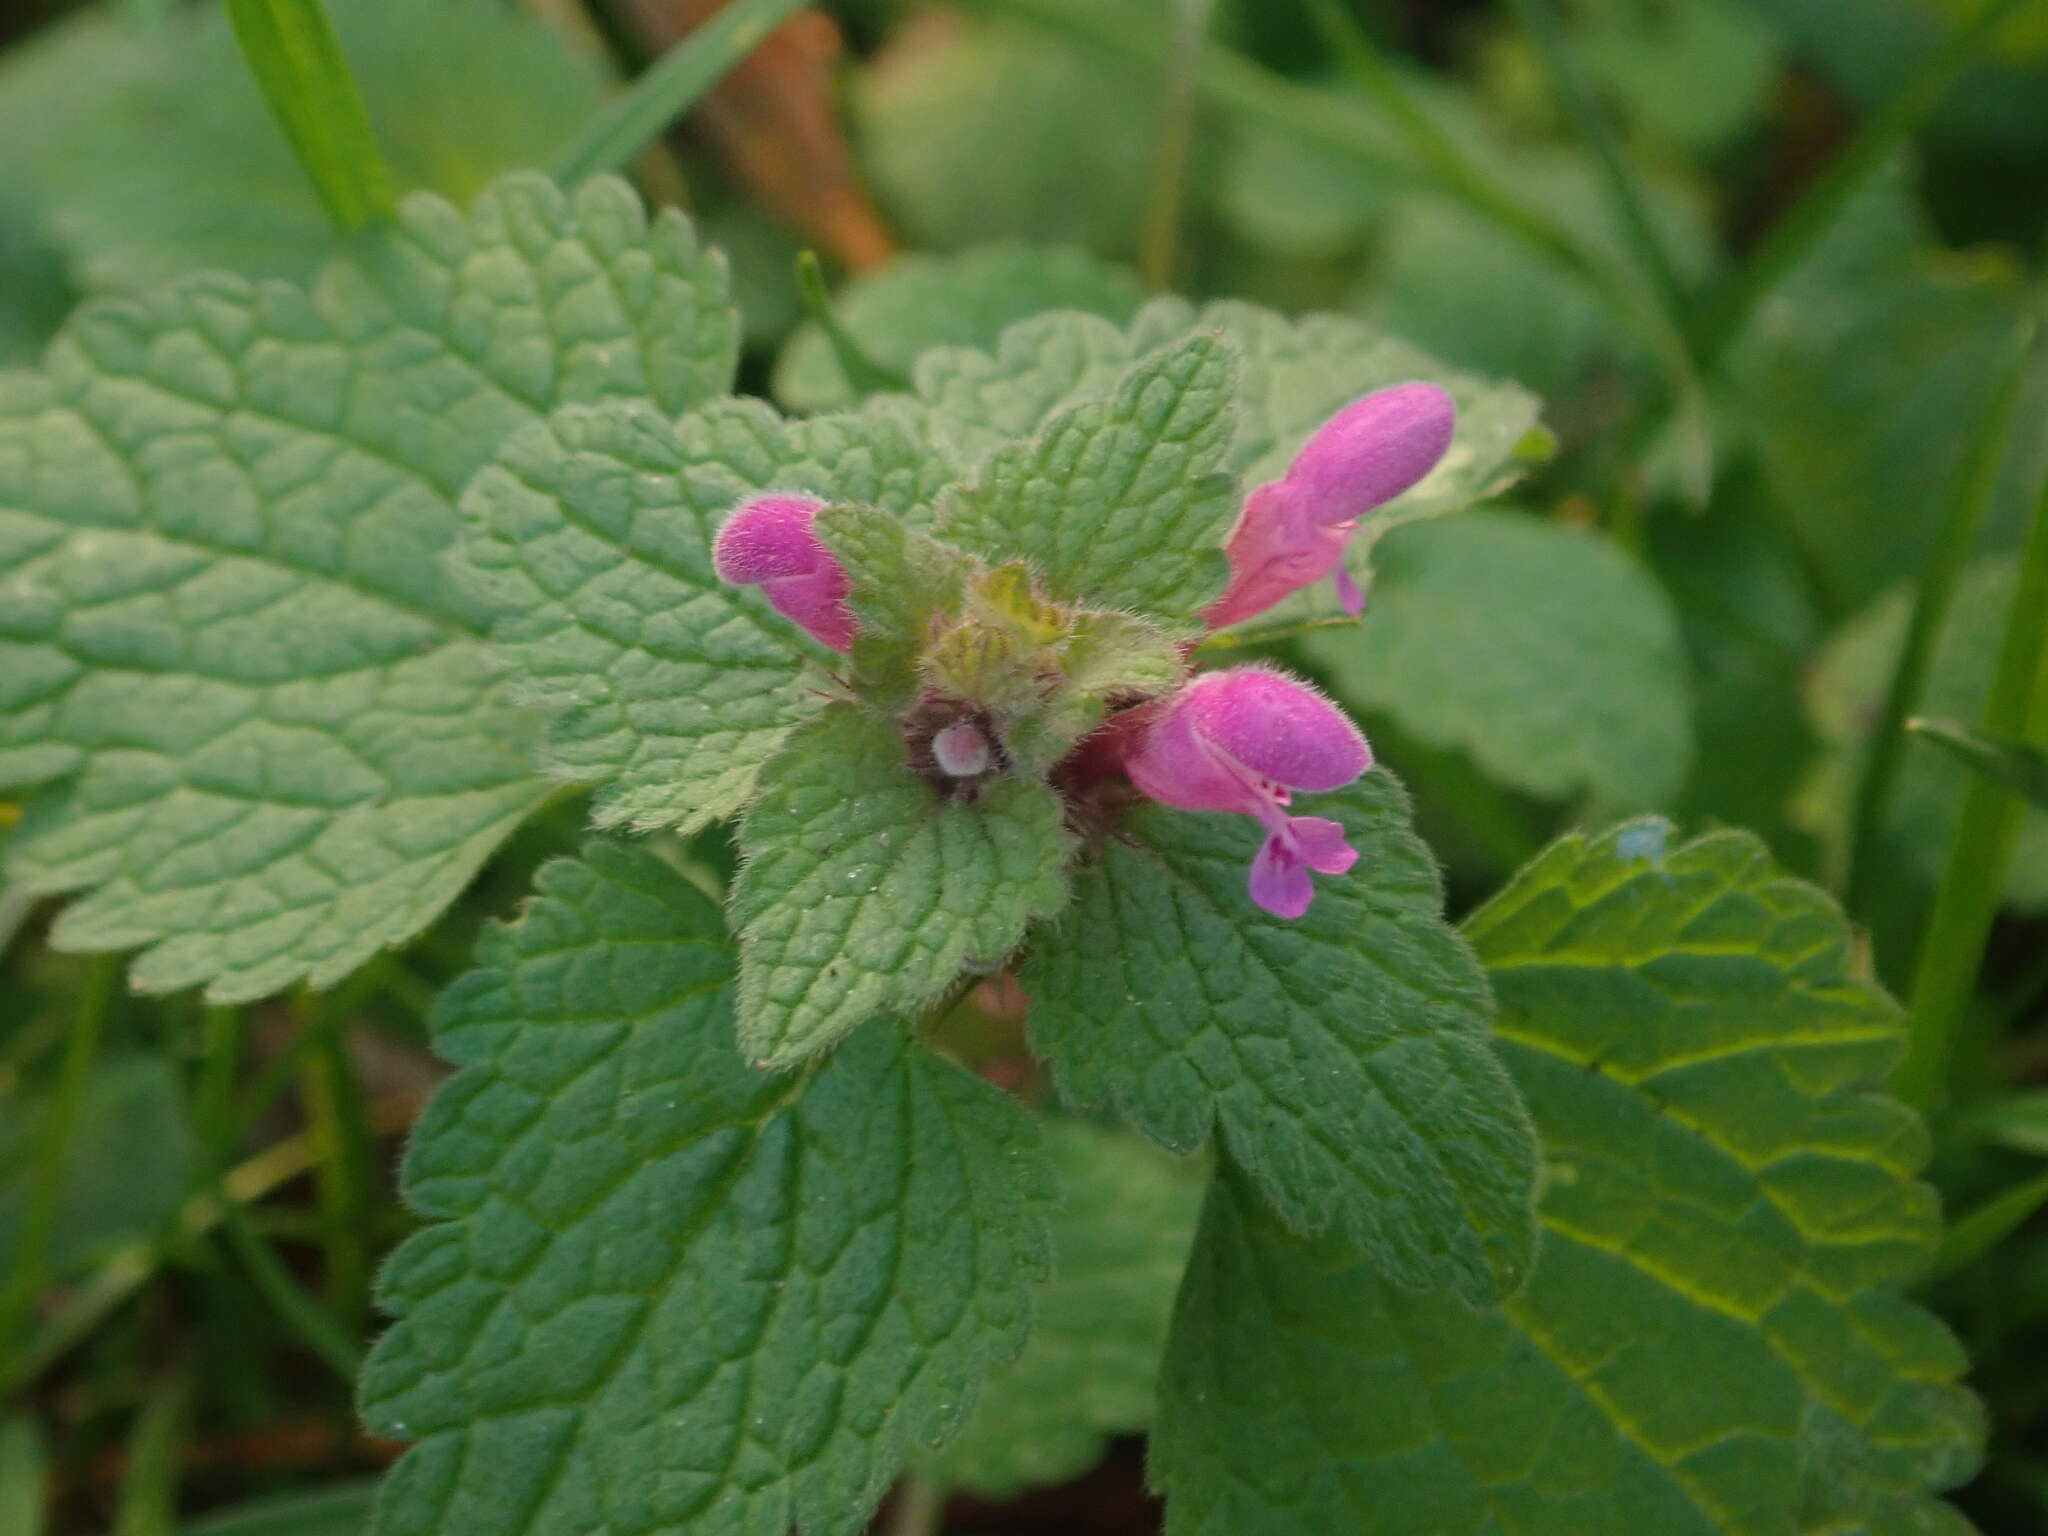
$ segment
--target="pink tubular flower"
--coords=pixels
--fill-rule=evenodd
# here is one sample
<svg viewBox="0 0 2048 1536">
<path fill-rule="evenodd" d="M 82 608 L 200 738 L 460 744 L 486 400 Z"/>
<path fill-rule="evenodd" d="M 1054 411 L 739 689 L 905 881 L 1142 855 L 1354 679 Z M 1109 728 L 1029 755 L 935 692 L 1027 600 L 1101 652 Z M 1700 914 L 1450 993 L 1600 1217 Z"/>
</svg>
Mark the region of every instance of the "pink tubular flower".
<svg viewBox="0 0 2048 1536">
<path fill-rule="evenodd" d="M 845 572 L 811 527 L 822 503 L 814 499 L 790 495 L 766 495 L 739 505 L 720 529 L 713 548 L 714 569 L 722 580 L 737 585 L 757 585 L 774 608 L 825 646 L 842 653 L 850 649 L 856 630 L 855 620 L 844 601 L 851 587 Z"/>
<path fill-rule="evenodd" d="M 1361 733 L 1335 705 L 1304 683 L 1262 666 L 1245 666 L 1202 674 L 1171 698 L 1125 765 L 1134 784 L 1153 799 L 1185 810 L 1234 812 L 1257 817 L 1269 834 L 1251 866 L 1249 888 L 1255 903 L 1280 917 L 1294 920 L 1306 912 L 1314 894 L 1308 870 L 1334 875 L 1348 872 L 1358 857 L 1337 821 L 1285 815 L 1293 791 L 1324 792 L 1347 785 L 1372 765 L 1371 751 Z"/>
<path fill-rule="evenodd" d="M 1334 570 L 1340 602 L 1350 615 L 1363 611 L 1364 595 L 1341 563 L 1345 545 L 1362 518 L 1415 485 L 1440 461 L 1452 441 L 1457 411 L 1448 394 L 1432 384 L 1415 382 L 1385 388 L 1350 403 L 1321 426 L 1292 462 L 1285 476 L 1251 491 L 1227 545 L 1233 575 L 1225 595 L 1204 614 L 1211 626 L 1220 628 L 1255 615 Z"/>
</svg>

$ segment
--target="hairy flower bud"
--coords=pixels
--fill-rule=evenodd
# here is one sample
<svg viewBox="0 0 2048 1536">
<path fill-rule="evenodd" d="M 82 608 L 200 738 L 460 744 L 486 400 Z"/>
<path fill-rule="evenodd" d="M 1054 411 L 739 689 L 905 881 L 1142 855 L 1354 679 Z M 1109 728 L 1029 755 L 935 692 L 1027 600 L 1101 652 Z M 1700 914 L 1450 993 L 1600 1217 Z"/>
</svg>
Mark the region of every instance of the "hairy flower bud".
<svg viewBox="0 0 2048 1536">
<path fill-rule="evenodd" d="M 1372 765 L 1371 752 L 1362 734 L 1336 706 L 1307 684 L 1259 665 L 1204 673 L 1165 703 L 1144 738 L 1125 760 L 1131 780 L 1152 799 L 1186 810 L 1235 812 L 1256 817 L 1269 833 L 1250 871 L 1250 893 L 1256 904 L 1286 919 L 1301 917 L 1314 897 L 1308 870 L 1341 875 L 1358 859 L 1336 821 L 1284 814 L 1294 791 L 1325 792 L 1347 785 Z"/>
<path fill-rule="evenodd" d="M 1342 563 L 1345 545 L 1365 515 L 1413 487 L 1439 462 L 1452 441 L 1457 413 L 1450 397 L 1437 386 L 1418 382 L 1391 386 L 1355 400 L 1324 423 L 1296 456 L 1284 477 L 1250 493 L 1227 545 L 1233 575 L 1225 595 L 1204 615 L 1214 628 L 1249 618 L 1334 571 L 1342 607 L 1354 616 L 1363 609 L 1363 594 Z"/>
<path fill-rule="evenodd" d="M 822 644 L 836 651 L 849 651 L 857 628 L 845 600 L 851 585 L 843 570 L 812 528 L 822 502 L 794 495 L 765 495 L 739 505 L 720 529 L 713 548 L 714 569 L 722 580 L 737 585 L 758 585 L 771 605 Z"/>
</svg>

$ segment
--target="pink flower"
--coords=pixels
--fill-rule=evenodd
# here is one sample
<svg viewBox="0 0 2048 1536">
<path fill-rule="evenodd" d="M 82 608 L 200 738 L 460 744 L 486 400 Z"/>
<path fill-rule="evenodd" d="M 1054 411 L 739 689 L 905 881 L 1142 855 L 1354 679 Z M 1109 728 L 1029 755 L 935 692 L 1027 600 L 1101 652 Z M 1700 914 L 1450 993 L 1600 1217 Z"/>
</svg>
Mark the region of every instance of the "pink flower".
<svg viewBox="0 0 2048 1536">
<path fill-rule="evenodd" d="M 1334 875 L 1348 872 L 1358 857 L 1337 821 L 1284 814 L 1294 791 L 1323 792 L 1346 786 L 1372 765 L 1371 750 L 1360 732 L 1337 707 L 1308 685 L 1259 665 L 1203 673 L 1168 701 L 1125 764 L 1133 782 L 1152 799 L 1186 810 L 1235 812 L 1256 817 L 1269 833 L 1250 868 L 1249 891 L 1257 905 L 1287 920 L 1301 917 L 1314 897 L 1308 870 Z"/>
<path fill-rule="evenodd" d="M 722 580 L 737 585 L 758 585 L 772 606 L 822 644 L 840 653 L 850 649 L 856 630 L 854 618 L 844 601 L 851 587 L 843 569 L 813 531 L 812 523 L 823 504 L 815 499 L 790 495 L 765 495 L 739 505 L 720 529 L 713 548 L 714 569 Z"/>
<path fill-rule="evenodd" d="M 1346 543 L 1365 515 L 1413 487 L 1440 461 L 1452 441 L 1457 411 L 1449 395 L 1434 385 L 1417 382 L 1384 388 L 1350 403 L 1320 427 L 1296 457 L 1283 478 L 1251 491 L 1227 545 L 1233 575 L 1225 595 L 1204 614 L 1211 626 L 1221 628 L 1257 614 L 1334 570 L 1339 598 L 1346 612 L 1356 616 L 1364 606 L 1364 596 L 1341 562 Z"/>
</svg>

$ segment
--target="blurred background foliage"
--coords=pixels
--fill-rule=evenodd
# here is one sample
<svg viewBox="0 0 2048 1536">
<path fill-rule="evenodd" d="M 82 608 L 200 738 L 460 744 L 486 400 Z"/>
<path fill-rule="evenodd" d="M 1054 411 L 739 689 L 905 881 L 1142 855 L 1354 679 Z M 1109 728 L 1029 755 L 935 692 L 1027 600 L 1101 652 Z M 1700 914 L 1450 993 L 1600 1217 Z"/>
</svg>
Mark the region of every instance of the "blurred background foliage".
<svg viewBox="0 0 2048 1536">
<path fill-rule="evenodd" d="M 1976 0 L 842 0 L 801 16 L 637 167 L 649 195 L 686 205 L 730 256 L 748 328 L 747 384 L 805 412 L 857 395 L 796 276 L 799 251 L 824 256 L 838 321 L 875 363 L 900 372 L 934 344 L 992 345 L 1006 323 L 1051 306 L 1125 319 L 1153 288 L 1364 317 L 1469 370 L 1516 378 L 1542 395 L 1557 452 L 1503 506 L 1397 530 L 1383 544 L 1368 625 L 1313 634 L 1288 653 L 1360 713 L 1383 758 L 1411 783 L 1462 910 L 1560 829 L 1642 810 L 1757 829 L 1795 869 L 1840 884 L 1859 780 L 1915 597 L 2001 379 L 2042 302 L 2048 221 L 2048 0 L 2019 3 L 1803 243 L 1774 244 L 1935 66 Z M 482 921 L 513 910 L 539 860 L 574 847 L 583 818 L 572 801 L 524 831 L 449 917 L 332 993 L 230 1011 L 127 995 L 114 961 L 56 954 L 40 941 L 49 913 L 0 888 L 0 1531 L 55 1531 L 359 1532 L 366 1475 L 391 1453 L 356 1432 L 347 1376 L 372 1324 L 365 1277 L 409 1222 L 391 1189 L 396 1140 L 436 1078 L 422 1021 Z M 0 12 L 0 363 L 25 366 L 75 303 L 214 265 L 259 277 L 312 278 L 338 239 L 274 128 L 213 4 L 16 2 Z M 1929 1295 L 1964 1336 L 1994 1423 L 1992 1458 L 1961 1503 L 1990 1532 L 2048 1530 L 2048 1224 L 2033 1219 L 2048 1193 L 2048 812 L 2024 824 L 1967 1034 L 1934 1124 L 1941 1192 L 1966 1221 Z M 398 180 L 463 199 L 501 170 L 549 161 L 618 82 L 716 8 L 712 0 L 333 0 L 331 9 Z M 2048 456 L 2048 363 L 2038 345 L 2022 358 L 2016 409 L 1918 711 L 1973 722 L 1982 708 Z M 1915 737 L 1855 890 L 1877 971 L 1906 991 L 1970 769 Z M 1002 1503 L 963 1504 L 957 1529 L 1082 1532 L 1154 1529 L 1129 1443 L 1088 1479 Z M 70 1037 L 103 1034 L 55 1169 L 38 1159 Z M 37 1275 L 14 1262 L 36 1180 L 56 1191 Z M 715 867 L 730 856 L 714 838 L 687 853 Z"/>
</svg>

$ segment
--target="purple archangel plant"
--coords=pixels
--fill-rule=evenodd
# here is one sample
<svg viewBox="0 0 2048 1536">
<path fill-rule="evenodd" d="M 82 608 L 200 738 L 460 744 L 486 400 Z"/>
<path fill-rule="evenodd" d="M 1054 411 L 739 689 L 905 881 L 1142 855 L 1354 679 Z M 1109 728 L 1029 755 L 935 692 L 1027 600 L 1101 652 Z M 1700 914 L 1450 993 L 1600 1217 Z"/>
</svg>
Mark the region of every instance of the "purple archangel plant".
<svg viewBox="0 0 2048 1536">
<path fill-rule="evenodd" d="M 339 980 L 428 926 L 520 824 L 573 797 L 594 825 L 436 1005 L 433 1044 L 456 1069 L 416 1128 L 403 1181 L 425 1224 L 392 1254 L 377 1295 L 395 1319 L 361 1375 L 368 1424 L 411 1445 L 379 1499 L 374 1536 L 854 1536 L 904 1469 L 940 1486 L 1000 1491 L 1083 1468 L 1111 1434 L 1144 1431 L 1173 1536 L 1353 1530 L 1931 1530 L 1977 1436 L 1953 1343 L 1898 1290 L 1934 1232 L 1910 1119 L 1877 1090 L 1898 1043 L 1897 1011 L 1858 969 L 1839 913 L 1739 833 L 1683 841 L 1652 822 L 1561 840 L 1458 928 L 1402 788 L 1335 702 L 1240 648 L 1395 640 L 1403 680 L 1451 657 L 1482 554 L 1510 548 L 1531 602 L 1557 559 L 1626 591 L 1627 558 L 1524 517 L 1447 519 L 1437 620 L 1390 591 L 1357 622 L 1381 532 L 1495 494 L 1543 441 L 1524 391 L 1459 375 L 1357 321 L 1158 299 L 1121 323 L 1059 311 L 918 359 L 908 389 L 798 417 L 733 394 L 740 336 L 722 260 L 617 183 L 512 176 L 464 211 L 416 197 L 307 290 L 210 274 L 81 311 L 34 373 L 0 380 L 0 782 L 41 791 L 7 844 L 9 878 L 32 895 L 76 894 L 52 930 L 60 947 L 139 950 L 133 984 L 234 1003 Z M 1599 763 L 1598 742 L 1559 741 L 1544 763 Z"/>
</svg>

